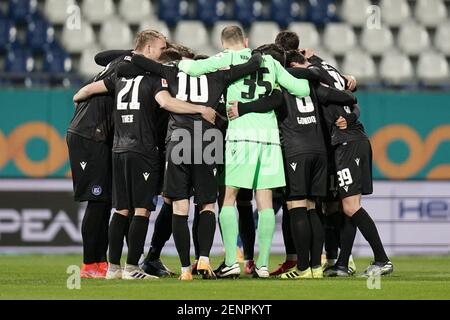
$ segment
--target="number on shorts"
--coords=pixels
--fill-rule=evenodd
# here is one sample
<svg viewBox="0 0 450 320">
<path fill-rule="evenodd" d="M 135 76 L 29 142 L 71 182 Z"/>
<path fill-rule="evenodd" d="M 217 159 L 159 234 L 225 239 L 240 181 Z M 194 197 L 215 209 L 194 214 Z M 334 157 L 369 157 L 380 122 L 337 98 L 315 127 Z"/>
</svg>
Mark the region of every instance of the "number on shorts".
<svg viewBox="0 0 450 320">
<path fill-rule="evenodd" d="M 342 187 L 351 185 L 353 182 L 353 181 L 350 170 L 347 168 L 337 172 L 339 182 L 339 186 Z"/>
</svg>

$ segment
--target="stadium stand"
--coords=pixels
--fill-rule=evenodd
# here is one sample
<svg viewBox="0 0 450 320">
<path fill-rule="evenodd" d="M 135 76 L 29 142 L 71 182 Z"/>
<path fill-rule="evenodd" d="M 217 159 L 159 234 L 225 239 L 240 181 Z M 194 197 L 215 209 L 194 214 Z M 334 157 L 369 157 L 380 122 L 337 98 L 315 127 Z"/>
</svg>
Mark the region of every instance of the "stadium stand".
<svg viewBox="0 0 450 320">
<path fill-rule="evenodd" d="M 355 76 L 361 84 L 367 84 L 365 85 L 373 84 L 376 80 L 377 75 L 376 66 L 374 61 L 370 55 L 364 51 L 360 49 L 356 49 L 347 52 L 344 58 L 342 66 L 342 70 L 347 74 Z"/>
<path fill-rule="evenodd" d="M 326 25 L 323 38 L 323 43 L 328 50 L 332 53 L 336 55 L 342 55 L 351 50 L 355 48 L 356 42 L 356 36 L 351 26 L 345 23 L 330 23 Z"/>
<path fill-rule="evenodd" d="M 250 46 L 255 48 L 265 44 L 273 42 L 280 31 L 279 25 L 274 22 L 262 21 L 260 22 L 254 22 L 252 25 L 248 34 L 250 41 Z"/>
<path fill-rule="evenodd" d="M 147 0 L 120 0 L 118 11 L 121 17 L 123 17 L 125 21 L 131 25 L 137 25 L 141 21 L 148 21 L 155 20 L 155 18 L 153 10 L 153 6 L 151 2 Z"/>
<path fill-rule="evenodd" d="M 231 24 L 239 24 L 245 28 L 250 38 L 250 45 L 256 46 L 272 41 L 279 30 L 290 29 L 301 34 L 301 47 L 314 49 L 331 62 L 360 77 L 363 84 L 377 84 L 382 87 L 420 85 L 416 88 L 442 86 L 448 88 L 448 72 L 450 60 L 450 22 L 449 17 L 450 1 L 445 0 L 228 0 L 12 0 L 0 5 L 0 84 L 24 85 L 26 79 L 42 79 L 38 81 L 27 81 L 27 85 L 38 85 L 47 83 L 53 85 L 75 85 L 95 73 L 98 68 L 88 71 L 95 50 L 129 48 L 133 47 L 133 35 L 139 30 L 150 28 L 158 29 L 169 38 L 191 47 L 200 53 L 211 54 L 221 50 L 220 33 L 224 26 Z M 381 22 L 372 26 L 367 23 L 369 15 L 377 14 L 370 5 L 379 5 Z"/>
<path fill-rule="evenodd" d="M 314 49 L 320 46 L 320 35 L 316 27 L 313 23 L 307 22 L 294 22 L 289 25 L 288 29 L 301 35 L 301 46 L 304 48 L 309 48 Z"/>
<path fill-rule="evenodd" d="M 382 13 L 382 18 L 383 22 L 387 24 L 390 27 L 399 27 L 410 18 L 411 14 L 411 9 L 406 0 L 381 0 L 380 4 L 380 8 Z"/>
<path fill-rule="evenodd" d="M 392 52 L 387 52 L 383 55 L 380 66 L 380 75 L 382 80 L 388 85 L 396 86 L 403 85 L 412 85 L 414 82 L 414 73 L 413 66 L 410 59 L 405 55 L 398 51 L 390 51 Z"/>
</svg>

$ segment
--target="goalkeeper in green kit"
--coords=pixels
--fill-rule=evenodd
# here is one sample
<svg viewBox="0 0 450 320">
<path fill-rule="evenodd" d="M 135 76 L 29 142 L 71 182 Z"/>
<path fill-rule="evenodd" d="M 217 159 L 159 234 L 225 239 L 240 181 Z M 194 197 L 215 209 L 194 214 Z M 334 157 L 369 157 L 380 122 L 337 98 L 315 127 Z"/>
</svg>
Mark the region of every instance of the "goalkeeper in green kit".
<svg viewBox="0 0 450 320">
<path fill-rule="evenodd" d="M 272 202 L 272 189 L 286 186 L 278 126 L 275 111 L 265 113 L 248 113 L 229 123 L 226 141 L 225 166 L 225 182 L 226 188 L 223 206 L 219 216 L 225 250 L 225 261 L 217 275 L 219 278 L 240 277 L 240 267 L 237 262 L 236 245 L 238 234 L 238 223 L 235 210 L 236 198 L 240 188 L 256 190 L 256 200 L 259 214 L 258 235 L 259 256 L 255 268 L 254 277 L 263 278 L 269 277 L 268 269 L 270 252 L 275 226 L 275 215 Z M 226 100 L 231 104 L 236 101 L 244 103 L 258 100 L 263 97 L 269 95 L 280 85 L 296 96 L 301 97 L 309 96 L 310 92 L 309 85 L 306 80 L 296 79 L 287 72 L 280 63 L 268 55 L 264 55 L 260 69 L 254 74 L 238 81 L 228 87 Z M 236 26 L 228 26 L 222 32 L 222 44 L 225 51 L 215 56 L 205 60 L 192 61 L 186 60 L 180 62 L 178 66 L 181 71 L 195 77 L 229 67 L 245 63 L 251 58 L 252 52 L 248 47 L 248 42 L 241 28 Z"/>
</svg>

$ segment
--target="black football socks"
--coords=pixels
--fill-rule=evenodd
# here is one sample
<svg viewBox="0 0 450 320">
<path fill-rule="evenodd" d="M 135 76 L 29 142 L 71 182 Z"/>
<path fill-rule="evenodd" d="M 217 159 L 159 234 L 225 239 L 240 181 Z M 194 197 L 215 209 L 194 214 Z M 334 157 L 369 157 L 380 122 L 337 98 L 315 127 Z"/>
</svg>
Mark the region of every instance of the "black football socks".
<svg viewBox="0 0 450 320">
<path fill-rule="evenodd" d="M 146 260 L 147 262 L 151 261 L 155 261 L 159 259 L 163 248 L 165 244 L 170 238 L 172 234 L 172 221 L 173 209 L 172 205 L 164 202 L 156 219 L 155 222 L 153 234 L 151 242 L 151 246 L 147 255 Z"/>
<path fill-rule="evenodd" d="M 216 220 L 215 213 L 211 211 L 205 210 L 199 214 L 199 218 L 197 234 L 199 249 L 199 257 L 209 257 L 212 246 L 214 241 L 214 237 L 216 228 Z"/>
<path fill-rule="evenodd" d="M 308 211 L 308 216 L 311 228 L 312 233 L 311 252 L 311 267 L 316 268 L 321 266 L 321 260 L 323 249 L 324 242 L 325 238 L 323 225 L 315 209 L 313 209 Z"/>
<path fill-rule="evenodd" d="M 307 270 L 310 266 L 310 260 L 311 234 L 311 228 L 309 220 L 307 214 L 307 207 L 302 207 L 300 208 L 294 208 L 289 211 L 290 217 L 290 221 L 292 237 L 295 244 L 298 259 L 297 262 L 298 269 L 301 271 Z"/>
<path fill-rule="evenodd" d="M 129 243 L 127 261 L 127 265 L 137 266 L 140 258 L 143 252 L 149 223 L 149 218 L 144 216 L 134 216 L 131 222 L 129 229 Z"/>
<path fill-rule="evenodd" d="M 282 219 L 282 232 L 286 255 L 286 260 L 292 260 L 288 258 L 295 255 L 296 257 L 296 247 L 293 238 L 291 229 L 290 214 L 286 204 L 283 204 L 282 208 L 283 212 Z"/>
<path fill-rule="evenodd" d="M 251 204 L 249 205 L 237 205 L 237 209 L 239 214 L 239 234 L 242 242 L 244 254 L 244 260 L 254 260 L 254 250 L 256 235 L 256 230 L 255 221 L 253 213 L 253 208 Z"/>
<path fill-rule="evenodd" d="M 338 252 L 340 245 L 340 232 L 341 226 L 343 222 L 344 217 L 343 213 L 337 212 L 338 213 L 326 214 L 324 216 L 325 244 L 326 256 L 328 260 L 337 260 L 338 256 Z"/>
<path fill-rule="evenodd" d="M 114 213 L 110 224 L 109 231 L 109 261 L 111 264 L 120 265 L 120 261 L 122 253 L 125 235 L 126 235 L 129 224 L 129 218 L 118 213 Z"/>
<path fill-rule="evenodd" d="M 356 227 L 352 221 L 352 219 L 345 215 L 340 231 L 340 246 L 341 250 L 340 251 L 338 260 L 336 263 L 336 265 L 344 267 L 348 267 L 349 258 L 352 252 L 354 242 L 356 235 Z"/>
<path fill-rule="evenodd" d="M 374 258 L 375 262 L 381 262 L 383 263 L 389 261 L 381 240 L 376 226 L 374 222 L 367 212 L 362 208 L 353 215 L 352 220 L 358 228 L 363 236 L 372 248 L 374 254 Z"/>
<path fill-rule="evenodd" d="M 173 236 L 175 244 L 180 260 L 182 267 L 186 268 L 191 266 L 190 259 L 190 236 L 188 224 L 188 216 L 182 216 L 174 214 L 172 218 L 172 228 Z"/>
</svg>

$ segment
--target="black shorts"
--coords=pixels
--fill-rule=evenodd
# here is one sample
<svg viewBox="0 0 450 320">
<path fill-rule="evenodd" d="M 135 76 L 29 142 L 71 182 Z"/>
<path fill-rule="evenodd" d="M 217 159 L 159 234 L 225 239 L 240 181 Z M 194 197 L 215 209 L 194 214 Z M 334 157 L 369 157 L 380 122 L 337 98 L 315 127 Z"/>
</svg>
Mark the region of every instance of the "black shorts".
<svg viewBox="0 0 450 320">
<path fill-rule="evenodd" d="M 216 203 L 218 194 L 218 184 L 217 177 L 218 173 L 217 164 L 207 164 L 205 163 L 195 164 L 193 153 L 191 159 L 191 164 L 179 163 L 171 156 L 173 148 L 178 144 L 174 142 L 170 142 L 167 147 L 166 162 L 165 167 L 163 192 L 165 196 L 173 201 L 176 201 L 188 199 L 194 194 L 194 203 L 200 205 Z"/>
<path fill-rule="evenodd" d="M 145 156 L 139 153 L 131 152 L 113 153 L 113 207 L 117 210 L 132 210 L 136 208 L 145 208 L 150 211 L 154 211 L 155 207 L 154 198 L 158 193 L 158 186 L 160 182 L 160 160 L 158 156 Z"/>
<path fill-rule="evenodd" d="M 157 195 L 161 195 L 164 196 L 163 190 L 164 178 L 165 157 L 165 151 L 163 152 L 161 152 L 159 156 L 159 171 L 160 169 L 159 175 L 159 179 L 157 189 Z"/>
<path fill-rule="evenodd" d="M 341 199 L 340 199 L 339 195 L 337 177 L 336 173 L 335 156 L 334 151 L 328 150 L 327 159 L 327 179 L 326 196 L 321 198 L 322 202 L 340 202 Z"/>
<path fill-rule="evenodd" d="M 75 201 L 83 202 L 86 201 L 98 201 L 111 202 L 112 175 L 112 170 L 111 147 L 105 143 L 101 142 L 97 142 L 87 139 L 75 134 L 67 133 L 67 142 L 71 167 Z"/>
<path fill-rule="evenodd" d="M 372 150 L 370 142 L 366 140 L 361 141 L 353 141 L 346 143 L 337 146 L 335 152 L 337 176 L 338 178 L 338 188 L 341 199 L 360 194 L 364 195 L 373 194 L 372 163 Z"/>
<path fill-rule="evenodd" d="M 289 201 L 302 200 L 307 199 L 314 200 L 319 197 L 325 197 L 327 190 L 327 159 L 325 155 L 315 154 L 302 154 L 285 158 L 285 168 L 287 184 L 286 189 L 286 200 Z"/>
</svg>

